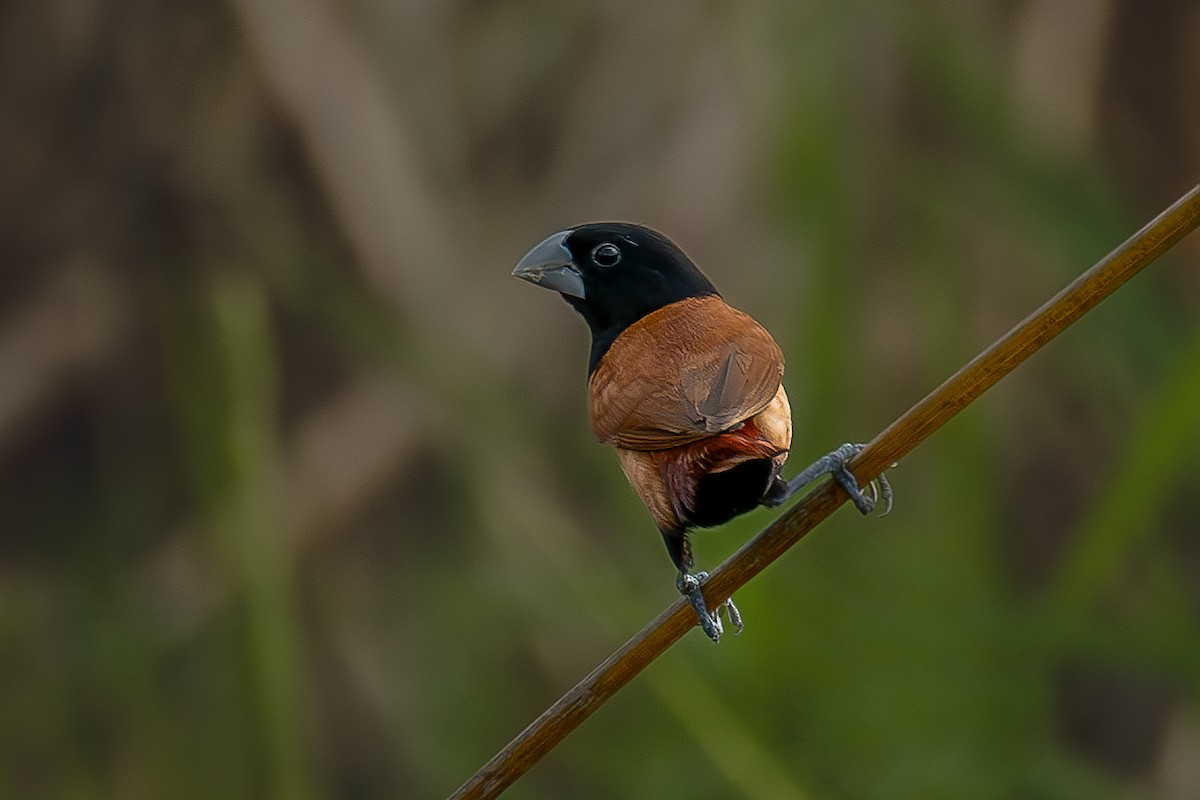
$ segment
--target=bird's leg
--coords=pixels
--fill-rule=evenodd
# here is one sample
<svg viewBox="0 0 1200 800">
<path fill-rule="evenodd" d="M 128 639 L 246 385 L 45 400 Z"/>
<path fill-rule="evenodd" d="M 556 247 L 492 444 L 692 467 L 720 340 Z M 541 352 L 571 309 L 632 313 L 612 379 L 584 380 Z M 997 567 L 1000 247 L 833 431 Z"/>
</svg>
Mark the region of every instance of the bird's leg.
<svg viewBox="0 0 1200 800">
<path fill-rule="evenodd" d="M 685 531 L 662 531 L 663 537 L 672 559 L 679 571 L 676 581 L 677 589 L 690 603 L 696 612 L 700 626 L 705 633 L 714 643 L 719 641 L 723 631 L 720 615 L 723 608 L 727 613 L 730 622 L 734 627 L 735 635 L 740 634 L 744 627 L 740 613 L 730 597 L 710 613 L 701 589 L 708 576 L 707 572 L 690 573 L 694 564 L 689 540 Z"/>
<path fill-rule="evenodd" d="M 861 490 L 854 476 L 845 464 L 863 449 L 864 445 L 847 443 L 812 463 L 789 481 L 777 478 L 762 502 L 769 507 L 776 507 L 785 502 L 814 480 L 825 474 L 831 474 L 846 492 L 858 510 L 865 515 L 871 513 L 879 502 L 883 503 L 882 515 L 889 513 L 892 507 L 893 493 L 886 476 L 882 474 L 868 485 L 870 492 L 869 496 Z"/>
<path fill-rule="evenodd" d="M 701 628 L 714 643 L 718 643 L 724 630 L 718 613 L 709 613 L 701 588 L 703 582 L 708 576 L 707 572 L 701 572 L 694 575 L 687 572 L 680 572 L 676 581 L 676 585 L 681 594 L 689 600 L 697 615 Z"/>
</svg>

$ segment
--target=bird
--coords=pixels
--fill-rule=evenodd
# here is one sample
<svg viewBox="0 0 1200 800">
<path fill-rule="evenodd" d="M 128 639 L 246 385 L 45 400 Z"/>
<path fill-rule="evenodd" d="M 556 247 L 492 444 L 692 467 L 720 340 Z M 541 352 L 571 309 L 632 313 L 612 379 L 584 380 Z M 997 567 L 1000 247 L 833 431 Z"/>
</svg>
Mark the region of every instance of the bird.
<svg viewBox="0 0 1200 800">
<path fill-rule="evenodd" d="M 676 587 L 695 609 L 700 628 L 716 643 L 723 633 L 722 611 L 739 634 L 745 625 L 732 597 L 710 611 L 700 590 L 708 573 L 696 572 L 689 531 L 718 526 L 757 507 L 777 508 L 821 475 L 832 474 L 862 514 L 870 514 L 882 500 L 884 515 L 892 508 L 892 489 L 883 475 L 864 492 L 846 465 L 864 446 L 846 442 L 788 480 L 780 475 L 791 448 L 792 418 L 783 382 L 785 356 L 769 332 L 752 317 L 726 303 L 714 285 L 673 241 L 655 230 L 629 222 L 593 222 L 562 230 L 544 239 L 519 260 L 512 275 L 558 293 L 586 321 L 591 337 L 588 365 L 589 417 L 594 438 L 615 448 L 619 464 L 659 530 L 677 572 Z"/>
</svg>

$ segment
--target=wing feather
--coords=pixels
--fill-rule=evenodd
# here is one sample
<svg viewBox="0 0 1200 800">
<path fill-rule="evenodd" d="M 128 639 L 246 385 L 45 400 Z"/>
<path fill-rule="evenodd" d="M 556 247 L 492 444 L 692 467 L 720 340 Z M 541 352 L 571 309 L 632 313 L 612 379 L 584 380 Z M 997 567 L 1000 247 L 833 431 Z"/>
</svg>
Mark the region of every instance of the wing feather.
<svg viewBox="0 0 1200 800">
<path fill-rule="evenodd" d="M 599 440 L 632 450 L 659 450 L 683 445 L 736 427 L 766 407 L 779 389 L 784 363 L 783 354 L 767 331 L 749 316 L 725 304 L 718 296 L 681 300 L 656 311 L 624 330 L 606 353 L 590 379 L 589 390 L 593 431 Z"/>
</svg>

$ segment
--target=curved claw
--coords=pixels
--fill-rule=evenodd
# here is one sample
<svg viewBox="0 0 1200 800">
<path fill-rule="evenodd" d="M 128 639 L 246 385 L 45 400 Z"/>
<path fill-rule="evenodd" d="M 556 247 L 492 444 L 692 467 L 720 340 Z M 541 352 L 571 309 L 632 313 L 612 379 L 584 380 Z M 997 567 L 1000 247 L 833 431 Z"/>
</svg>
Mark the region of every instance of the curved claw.
<svg viewBox="0 0 1200 800">
<path fill-rule="evenodd" d="M 872 509 L 877 507 L 882 502 L 882 509 L 879 514 L 880 518 L 886 516 L 892 511 L 894 498 L 892 486 L 885 473 L 882 473 L 868 483 L 867 487 L 870 491 L 869 504 Z M 897 465 L 893 463 L 888 468 L 892 468 Z"/>
<path fill-rule="evenodd" d="M 723 609 L 728 615 L 729 621 L 734 627 L 734 636 L 740 635 L 744 631 L 744 626 L 741 615 L 731 597 L 726 600 L 717 610 L 718 616 Z"/>
<path fill-rule="evenodd" d="M 744 627 L 740 613 L 730 598 L 718 605 L 712 613 L 708 609 L 701 588 L 708 575 L 707 571 L 694 574 L 681 573 L 677 576 L 676 585 L 681 594 L 690 602 L 696 613 L 700 627 L 714 643 L 718 643 L 724 631 L 720 616 L 723 609 L 727 614 L 730 622 L 734 627 L 734 635 L 739 635 Z"/>
<path fill-rule="evenodd" d="M 830 473 L 860 512 L 865 515 L 870 514 L 881 501 L 884 506 L 880 516 L 886 516 L 893 508 L 893 493 L 891 485 L 885 475 L 881 474 L 866 485 L 870 493 L 863 492 L 847 464 L 865 448 L 864 444 L 845 443 L 833 451 L 818 459 L 787 482 L 777 481 L 761 502 L 768 507 L 778 507 L 818 477 Z"/>
<path fill-rule="evenodd" d="M 878 516 L 882 517 L 886 516 L 892 511 L 893 505 L 893 491 L 891 485 L 886 476 L 886 473 L 882 473 L 870 484 L 874 487 L 878 485 L 878 499 L 883 501 L 883 509 Z M 897 466 L 894 462 L 889 468 Z"/>
</svg>

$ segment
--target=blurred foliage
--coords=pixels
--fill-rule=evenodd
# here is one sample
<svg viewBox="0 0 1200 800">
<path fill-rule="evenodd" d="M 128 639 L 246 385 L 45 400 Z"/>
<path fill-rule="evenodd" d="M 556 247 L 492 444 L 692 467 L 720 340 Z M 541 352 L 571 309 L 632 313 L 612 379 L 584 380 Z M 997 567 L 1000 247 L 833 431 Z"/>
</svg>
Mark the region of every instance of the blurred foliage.
<svg viewBox="0 0 1200 800">
<path fill-rule="evenodd" d="M 0 797 L 438 797 L 452 789 L 674 596 L 672 567 L 609 451 L 592 442 L 585 418 L 585 328 L 563 305 L 507 276 L 520 254 L 549 232 L 588 218 L 639 219 L 679 240 L 733 302 L 763 320 L 784 346 L 797 426 L 794 463 L 871 435 L 1197 180 L 1200 7 L 1170 1 L 701 4 L 420 2 L 13 0 L 0 14 L 0 596 Z M 840 513 L 738 595 L 749 628 L 718 646 L 690 634 L 516 784 L 509 797 L 1193 798 L 1200 783 L 1200 426 L 1200 242 L 1192 237 L 952 422 L 893 471 L 898 509 L 884 521 Z M 700 563 L 713 566 L 771 518 L 765 510 L 695 538 Z"/>
</svg>

